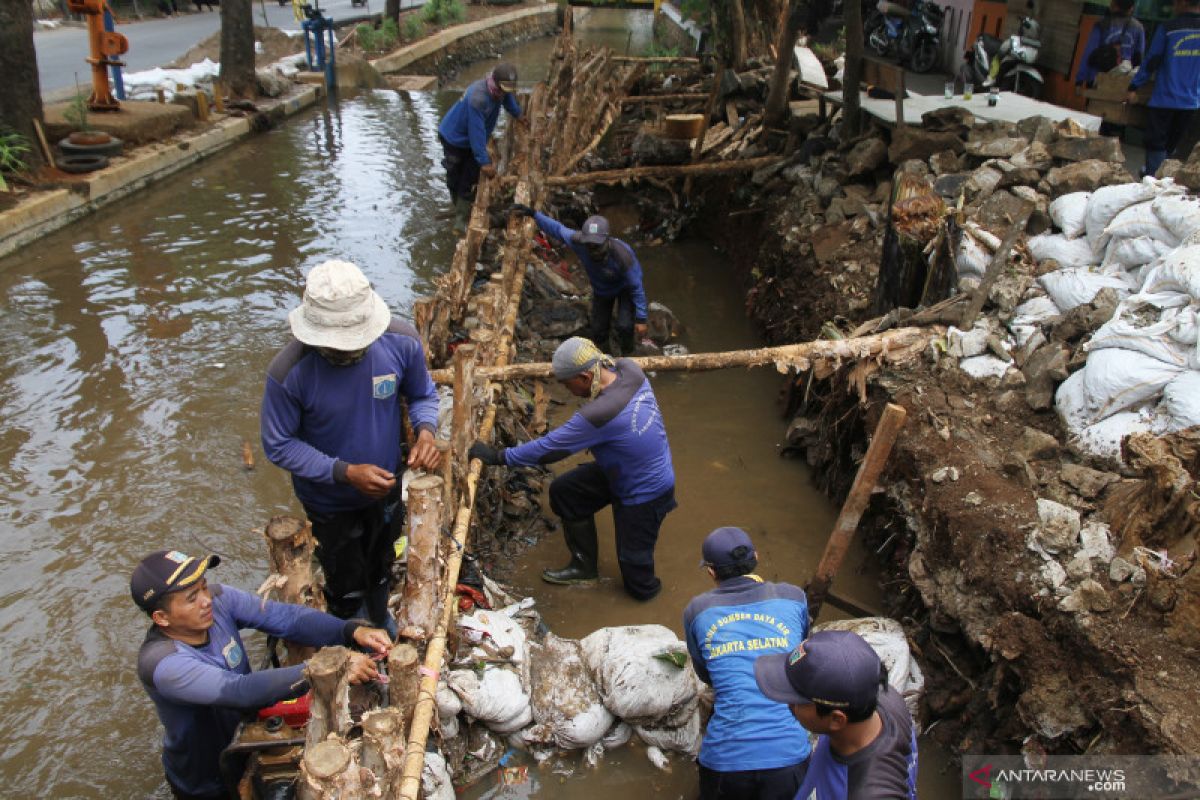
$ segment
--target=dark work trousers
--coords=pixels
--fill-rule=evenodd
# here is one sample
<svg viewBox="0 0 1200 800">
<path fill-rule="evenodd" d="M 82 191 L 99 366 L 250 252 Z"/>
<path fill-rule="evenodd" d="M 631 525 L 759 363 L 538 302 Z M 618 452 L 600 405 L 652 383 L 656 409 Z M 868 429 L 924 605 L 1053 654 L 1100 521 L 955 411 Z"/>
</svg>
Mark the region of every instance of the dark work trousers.
<svg viewBox="0 0 1200 800">
<path fill-rule="evenodd" d="M 621 355 L 630 355 L 634 349 L 634 307 L 631 293 L 627 288 L 613 296 L 601 297 L 593 293 L 591 308 L 591 339 L 601 350 L 610 353 L 610 327 L 615 327 Z M 616 311 L 615 325 L 613 324 L 614 306 Z"/>
<path fill-rule="evenodd" d="M 442 164 L 446 171 L 446 183 L 452 197 L 458 197 L 473 203 L 480 172 L 480 166 L 475 159 L 473 151 L 469 148 L 462 148 L 451 145 L 446 139 L 439 134 L 444 153 Z"/>
<path fill-rule="evenodd" d="M 1174 152 L 1198 112 L 1193 109 L 1180 109 L 1149 107 L 1147 111 L 1147 120 L 1144 140 L 1146 159 L 1143 175 L 1154 175 L 1164 159 L 1176 156 Z M 1186 158 L 1188 154 L 1184 153 L 1182 157 Z"/>
<path fill-rule="evenodd" d="M 229 794 L 209 795 L 196 795 L 188 793 L 177 787 L 168 778 L 167 783 L 174 800 L 228 800 Z"/>
<path fill-rule="evenodd" d="M 563 520 L 576 520 L 589 518 L 606 506 L 612 505 L 618 562 L 626 591 L 637 600 L 649 600 L 661 589 L 661 581 L 656 577 L 654 567 L 654 550 L 662 522 L 666 515 L 677 506 L 673 488 L 647 502 L 630 505 L 623 504 L 613 496 L 607 476 L 597 463 L 593 462 L 576 467 L 554 479 L 549 491 L 552 510 Z"/>
<path fill-rule="evenodd" d="M 354 617 L 363 604 L 372 623 L 382 628 L 389 622 L 386 605 L 395 553 L 394 546 L 402 531 L 404 520 L 404 508 L 400 501 L 400 486 L 398 480 L 396 488 L 385 498 L 361 509 L 330 514 L 322 514 L 306 508 L 318 546 L 316 555 L 324 573 L 326 597 L 329 613 L 343 619 Z"/>
<path fill-rule="evenodd" d="M 701 800 L 793 800 L 806 775 L 809 759 L 805 760 L 799 764 L 775 769 L 718 772 L 699 764 Z"/>
</svg>

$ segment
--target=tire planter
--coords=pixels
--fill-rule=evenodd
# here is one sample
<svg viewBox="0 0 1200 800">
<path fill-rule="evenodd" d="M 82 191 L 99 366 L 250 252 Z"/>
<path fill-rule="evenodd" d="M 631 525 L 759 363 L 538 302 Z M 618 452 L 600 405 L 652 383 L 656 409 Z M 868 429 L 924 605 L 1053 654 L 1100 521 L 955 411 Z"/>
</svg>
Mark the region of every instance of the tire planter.
<svg viewBox="0 0 1200 800">
<path fill-rule="evenodd" d="M 62 153 L 67 156 L 98 155 L 109 156 L 116 155 L 122 152 L 124 143 L 121 139 L 109 136 L 105 141 L 97 143 L 73 143 L 69 137 L 59 140 L 58 146 Z"/>
<path fill-rule="evenodd" d="M 80 174 L 98 170 L 107 166 L 109 162 L 107 155 L 93 154 L 85 154 L 83 155 L 67 155 L 59 158 L 56 163 L 57 167 L 64 172 L 74 174 Z"/>
</svg>

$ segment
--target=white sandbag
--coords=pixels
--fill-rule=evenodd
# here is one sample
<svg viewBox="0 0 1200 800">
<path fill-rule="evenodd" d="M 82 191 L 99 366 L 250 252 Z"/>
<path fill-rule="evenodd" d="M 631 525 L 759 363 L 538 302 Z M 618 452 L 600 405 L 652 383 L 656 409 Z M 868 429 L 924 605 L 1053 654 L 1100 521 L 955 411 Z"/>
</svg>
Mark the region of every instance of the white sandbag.
<svg viewBox="0 0 1200 800">
<path fill-rule="evenodd" d="M 1090 455 L 1117 463 L 1122 462 L 1120 450 L 1121 441 L 1127 436 L 1136 433 L 1151 432 L 1152 428 L 1149 414 L 1144 411 L 1127 411 L 1116 414 L 1087 427 L 1073 441 L 1077 447 Z"/>
<path fill-rule="evenodd" d="M 562 749 L 585 749 L 601 740 L 616 720 L 604 705 L 582 658 L 579 641 L 559 638 L 550 633 L 541 644 L 531 644 L 531 705 L 534 720 L 543 728 L 542 741 L 552 742 Z"/>
<path fill-rule="evenodd" d="M 693 758 L 698 755 L 702 738 L 699 710 L 698 706 L 681 724 L 667 727 L 635 726 L 635 730 L 641 740 L 649 746 L 658 748 L 666 752 L 678 752 Z"/>
<path fill-rule="evenodd" d="M 453 670 L 447 680 L 448 686 L 462 701 L 463 709 L 468 716 L 478 720 L 494 731 L 505 733 L 516 731 L 533 721 L 529 695 L 525 691 L 518 675 L 512 669 L 488 666 L 480 677 L 474 670 Z"/>
<path fill-rule="evenodd" d="M 1152 178 L 1140 182 L 1103 187 L 1092 193 L 1088 200 L 1085 223 L 1085 230 L 1090 245 L 1098 252 L 1103 252 L 1103 245 L 1099 244 L 1106 228 L 1118 214 L 1130 206 L 1152 200 L 1158 193 L 1158 185 Z"/>
<path fill-rule="evenodd" d="M 978 380 L 989 378 L 1003 378 L 1013 362 L 1003 360 L 993 355 L 987 354 L 965 358 L 960 361 L 958 366 L 965 373 Z"/>
<path fill-rule="evenodd" d="M 444 719 L 450 717 L 455 717 L 461 712 L 463 707 L 460 698 L 449 687 L 444 681 L 439 681 L 436 691 L 435 698 L 439 716 Z"/>
<path fill-rule="evenodd" d="M 632 727 L 627 723 L 618 720 L 603 737 L 601 742 L 606 750 L 612 750 L 621 747 L 630 741 L 634 732 Z"/>
<path fill-rule="evenodd" d="M 1200 197 L 1177 194 L 1168 194 L 1156 198 L 1151 205 L 1162 223 L 1175 237 L 1181 241 L 1200 229 Z"/>
<path fill-rule="evenodd" d="M 464 638 L 475 645 L 472 651 L 472 656 L 478 659 L 503 657 L 518 665 L 527 664 L 528 648 L 525 632 L 517 620 L 502 611 L 496 611 L 479 609 L 471 614 L 460 616 L 457 622 Z"/>
<path fill-rule="evenodd" d="M 1105 348 L 1089 353 L 1086 366 L 1082 371 L 1087 412 L 1087 424 L 1092 424 L 1121 411 L 1131 409 L 1159 396 L 1167 384 L 1180 375 L 1182 369 L 1135 351 L 1115 348 Z"/>
<path fill-rule="evenodd" d="M 1109 241 L 1103 261 L 1103 266 L 1117 265 L 1127 270 L 1137 269 L 1153 262 L 1175 248 L 1165 241 L 1142 236 L 1129 238 L 1114 238 Z"/>
<path fill-rule="evenodd" d="M 457 800 L 449 768 L 442 754 L 436 750 L 432 750 L 425 753 L 421 776 L 423 795 L 427 800 Z"/>
<path fill-rule="evenodd" d="M 1169 428 L 1173 431 L 1200 425 L 1200 371 L 1187 370 L 1164 387 L 1163 405 L 1170 418 Z"/>
<path fill-rule="evenodd" d="M 1032 256 L 1040 262 L 1052 259 L 1064 267 L 1085 267 L 1101 263 L 1101 259 L 1093 250 L 1086 240 L 1081 238 L 1069 239 L 1060 234 L 1042 234 L 1028 238 L 1027 246 Z"/>
<path fill-rule="evenodd" d="M 689 662 L 681 668 L 654 656 L 665 653 L 686 653 L 686 646 L 678 640 L 672 631 L 660 624 L 601 628 L 581 640 L 582 654 L 605 705 L 614 715 L 632 724 L 650 725 L 674 718 L 681 722 L 696 703 L 699 683 Z"/>
<path fill-rule="evenodd" d="M 1200 302 L 1200 245 L 1180 246 L 1162 257 L 1159 262 L 1146 276 L 1139 293 L 1145 296 L 1146 300 L 1161 308 L 1188 304 L 1193 301 Z M 1160 297 L 1173 294 L 1185 297 Z"/>
<path fill-rule="evenodd" d="M 1054 223 L 1066 238 L 1073 239 L 1080 237 L 1086 232 L 1086 224 L 1088 204 L 1091 196 L 1091 192 L 1075 192 L 1061 196 L 1050 203 L 1048 210 L 1049 215 Z"/>
<path fill-rule="evenodd" d="M 1137 352 L 1178 368 L 1185 368 L 1189 366 L 1195 351 L 1193 338 L 1192 346 L 1181 343 L 1171 336 L 1180 323 L 1180 309 L 1159 310 L 1142 302 L 1135 296 L 1122 302 L 1112 318 L 1097 330 L 1085 346 L 1089 353 L 1113 347 Z M 1185 317 L 1189 321 L 1194 320 L 1194 313 Z"/>
<path fill-rule="evenodd" d="M 1179 238 L 1167 229 L 1153 209 L 1153 203 L 1146 202 L 1131 206 L 1120 212 L 1105 229 L 1103 233 L 1093 245 L 1093 249 L 1101 253 L 1106 248 L 1110 239 L 1145 237 L 1161 241 L 1173 248 L 1179 244 Z"/>
<path fill-rule="evenodd" d="M 978 280 L 982 279 L 992 255 L 979 240 L 969 232 L 964 232 L 961 239 L 955 255 L 957 273 L 960 279 L 971 278 Z"/>
<path fill-rule="evenodd" d="M 910 650 L 904 629 L 898 621 L 884 617 L 870 617 L 826 622 L 815 625 L 813 631 L 831 630 L 850 631 L 859 635 L 874 649 L 888 673 L 888 681 L 904 698 L 915 720 L 919 718 L 918 712 L 924 688 L 924 676 Z"/>
<path fill-rule="evenodd" d="M 1015 308 L 1013 312 L 1013 317 L 1010 322 L 1010 326 L 1025 325 L 1037 325 L 1051 320 L 1060 317 L 1062 312 L 1054 301 L 1047 295 L 1040 295 L 1024 302 Z"/>
<path fill-rule="evenodd" d="M 1091 302 L 1099 291 L 1105 288 L 1115 288 L 1122 298 L 1129 293 L 1129 287 L 1125 279 L 1114 275 L 1108 275 L 1083 269 L 1062 269 L 1039 276 L 1038 281 L 1060 311 L 1066 312 L 1078 306 Z"/>
</svg>

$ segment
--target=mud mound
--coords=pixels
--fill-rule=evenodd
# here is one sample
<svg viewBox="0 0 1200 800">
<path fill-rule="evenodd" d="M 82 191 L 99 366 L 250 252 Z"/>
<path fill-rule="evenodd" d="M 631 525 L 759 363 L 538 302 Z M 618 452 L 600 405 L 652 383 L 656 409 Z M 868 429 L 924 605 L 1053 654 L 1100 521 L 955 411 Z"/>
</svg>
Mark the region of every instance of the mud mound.
<svg viewBox="0 0 1200 800">
<path fill-rule="evenodd" d="M 293 54 L 304 53 L 303 37 L 291 36 L 277 28 L 266 28 L 255 26 L 254 31 L 255 41 L 261 44 L 261 52 L 256 52 L 255 61 L 257 66 L 264 66 Z M 218 32 L 205 39 L 167 66 L 171 68 L 184 68 L 207 59 L 220 63 L 220 33 Z"/>
</svg>

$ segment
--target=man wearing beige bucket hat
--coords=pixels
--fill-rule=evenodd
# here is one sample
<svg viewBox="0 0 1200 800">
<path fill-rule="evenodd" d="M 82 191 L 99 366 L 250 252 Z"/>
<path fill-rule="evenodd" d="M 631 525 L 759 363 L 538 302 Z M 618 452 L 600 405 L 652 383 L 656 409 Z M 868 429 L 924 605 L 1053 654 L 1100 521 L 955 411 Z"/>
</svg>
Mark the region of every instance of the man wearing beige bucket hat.
<svg viewBox="0 0 1200 800">
<path fill-rule="evenodd" d="M 293 337 L 269 365 L 261 413 L 261 440 L 268 459 L 292 474 L 294 489 L 312 523 L 318 557 L 325 575 L 325 593 L 330 613 L 345 619 L 361 615 L 394 633 L 394 625 L 386 610 L 395 544 L 404 523 L 398 475 L 402 470 L 403 421 L 400 400 L 404 399 L 417 440 L 407 458 L 407 466 L 435 470 L 441 461 L 432 436 L 437 424 L 438 400 L 417 331 L 409 323 L 393 318 L 386 305 L 354 263 L 334 260 L 317 265 L 308 275 L 303 303 L 288 315 Z"/>
</svg>

